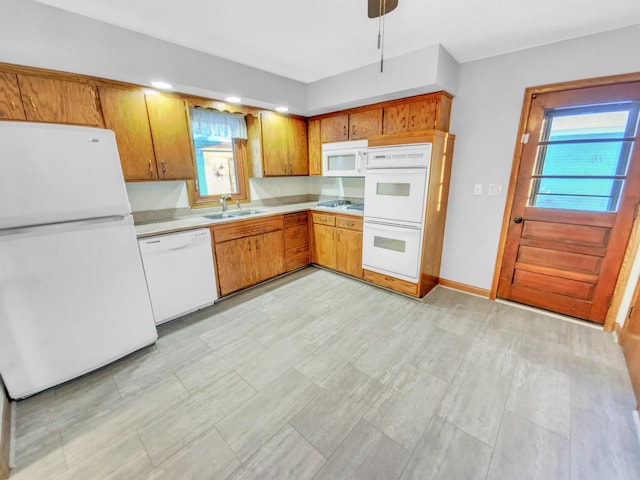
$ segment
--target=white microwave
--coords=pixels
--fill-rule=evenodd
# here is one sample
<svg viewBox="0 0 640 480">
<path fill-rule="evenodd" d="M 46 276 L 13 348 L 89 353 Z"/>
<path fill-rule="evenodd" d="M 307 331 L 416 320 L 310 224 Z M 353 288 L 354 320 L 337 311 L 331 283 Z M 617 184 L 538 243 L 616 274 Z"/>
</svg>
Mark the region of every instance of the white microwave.
<svg viewBox="0 0 640 480">
<path fill-rule="evenodd" d="M 363 177 L 365 173 L 365 161 L 367 153 L 368 140 L 360 140 L 356 141 L 326 143 L 322 145 L 322 175 L 329 177 Z"/>
</svg>

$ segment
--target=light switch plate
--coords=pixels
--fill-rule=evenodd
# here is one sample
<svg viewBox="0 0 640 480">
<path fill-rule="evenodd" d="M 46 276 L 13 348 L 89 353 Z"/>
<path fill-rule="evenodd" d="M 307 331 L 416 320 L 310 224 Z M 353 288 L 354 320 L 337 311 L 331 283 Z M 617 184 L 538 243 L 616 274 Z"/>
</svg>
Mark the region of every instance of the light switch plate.
<svg viewBox="0 0 640 480">
<path fill-rule="evenodd" d="M 482 195 L 482 184 L 474 184 L 473 193 L 473 195 Z"/>
<path fill-rule="evenodd" d="M 500 196 L 502 193 L 503 185 L 501 184 L 489 184 L 488 193 L 488 195 L 493 196 Z"/>
</svg>

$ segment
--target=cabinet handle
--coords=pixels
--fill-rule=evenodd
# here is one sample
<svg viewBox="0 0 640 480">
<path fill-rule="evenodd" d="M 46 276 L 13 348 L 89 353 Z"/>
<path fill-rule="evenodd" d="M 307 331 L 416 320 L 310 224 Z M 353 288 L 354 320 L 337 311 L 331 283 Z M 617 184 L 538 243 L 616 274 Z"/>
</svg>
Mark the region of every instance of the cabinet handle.
<svg viewBox="0 0 640 480">
<path fill-rule="evenodd" d="M 97 112 L 98 108 L 96 95 L 96 91 L 92 89 L 91 91 L 94 108 Z"/>
<path fill-rule="evenodd" d="M 256 239 L 256 251 L 259 250 L 259 241 L 260 240 Z"/>
<path fill-rule="evenodd" d="M 354 223 L 350 222 L 346 224 L 347 226 L 352 227 L 355 225 Z"/>
<path fill-rule="evenodd" d="M 165 163 L 164 161 L 160 162 L 162 163 L 162 172 L 165 173 L 166 173 L 166 168 Z"/>
<path fill-rule="evenodd" d="M 11 104 L 12 110 L 15 110 L 16 108 L 15 102 L 12 100 L 11 99 Z"/>
<path fill-rule="evenodd" d="M 355 125 L 353 125 L 352 128 L 351 135 L 354 136 L 355 136 L 356 132 Z"/>
<path fill-rule="evenodd" d="M 148 161 L 149 167 L 149 173 L 150 177 L 153 177 L 153 169 L 151 160 Z"/>
<path fill-rule="evenodd" d="M 38 110 L 37 109 L 32 96 L 29 96 L 30 103 L 34 112 Z"/>
<path fill-rule="evenodd" d="M 248 251 L 251 252 L 251 241 L 249 241 L 248 244 Z"/>
<path fill-rule="evenodd" d="M 347 126 L 345 126 L 347 125 L 343 126 L 343 135 L 346 136 L 347 134 Z"/>
<path fill-rule="evenodd" d="M 411 126 L 414 127 L 415 127 L 415 116 L 414 114 L 411 118 Z"/>
</svg>

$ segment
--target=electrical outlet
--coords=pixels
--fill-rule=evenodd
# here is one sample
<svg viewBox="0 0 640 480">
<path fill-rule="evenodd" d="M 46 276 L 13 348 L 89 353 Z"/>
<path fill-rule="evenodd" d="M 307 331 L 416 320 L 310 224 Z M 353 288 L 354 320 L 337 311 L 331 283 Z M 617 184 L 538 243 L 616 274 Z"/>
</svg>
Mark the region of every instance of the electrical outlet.
<svg viewBox="0 0 640 480">
<path fill-rule="evenodd" d="M 493 196 L 500 196 L 502 193 L 503 185 L 501 184 L 489 184 L 488 193 L 488 195 Z"/>
<path fill-rule="evenodd" d="M 482 195 L 482 184 L 474 184 L 473 193 L 473 195 Z"/>
</svg>

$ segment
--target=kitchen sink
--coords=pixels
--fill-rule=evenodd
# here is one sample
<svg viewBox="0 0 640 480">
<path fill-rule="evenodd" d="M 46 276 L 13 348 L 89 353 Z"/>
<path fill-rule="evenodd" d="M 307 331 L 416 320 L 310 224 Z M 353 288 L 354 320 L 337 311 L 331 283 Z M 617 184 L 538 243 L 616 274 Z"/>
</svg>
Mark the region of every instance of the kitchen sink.
<svg viewBox="0 0 640 480">
<path fill-rule="evenodd" d="M 214 220 L 242 217 L 254 215 L 259 214 L 264 212 L 260 210 L 237 210 L 235 211 L 231 211 L 216 213 L 203 216 L 206 218 Z"/>
</svg>

